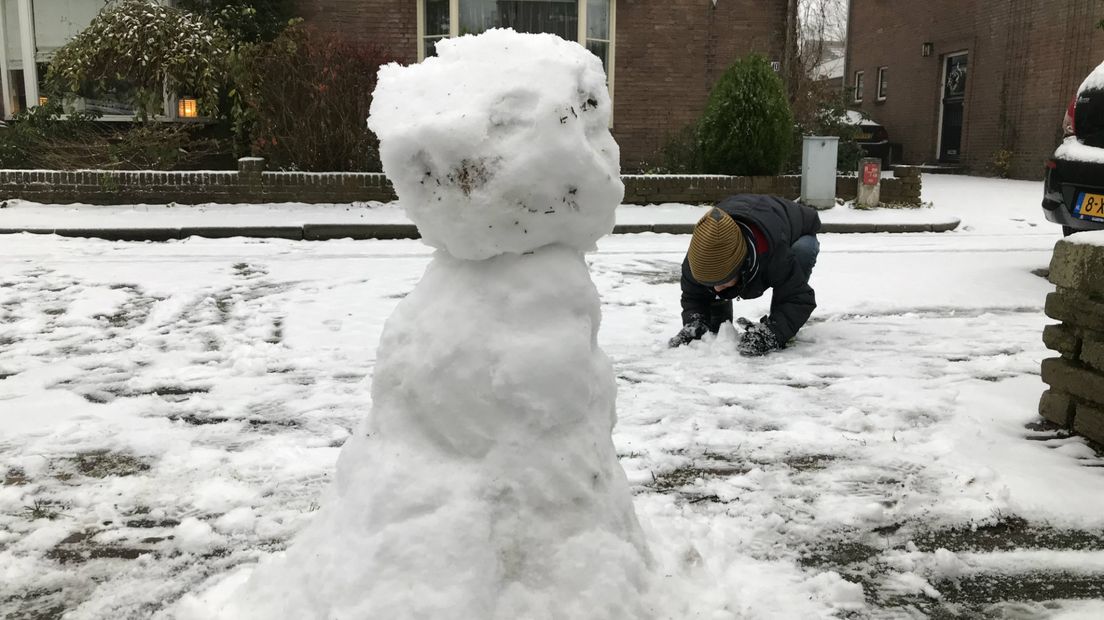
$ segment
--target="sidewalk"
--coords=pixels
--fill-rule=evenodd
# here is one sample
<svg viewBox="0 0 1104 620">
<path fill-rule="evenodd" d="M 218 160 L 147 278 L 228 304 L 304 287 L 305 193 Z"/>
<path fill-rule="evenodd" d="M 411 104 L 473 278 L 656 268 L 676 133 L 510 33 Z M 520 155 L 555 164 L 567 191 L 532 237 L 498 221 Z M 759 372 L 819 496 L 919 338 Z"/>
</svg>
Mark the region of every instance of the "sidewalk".
<svg viewBox="0 0 1104 620">
<path fill-rule="evenodd" d="M 27 233 L 137 241 L 163 241 L 198 236 L 212 238 L 241 237 L 322 240 L 343 238 L 364 239 L 418 239 L 417 229 L 397 203 L 312 204 L 294 203 L 268 204 L 140 205 L 99 206 L 89 205 L 49 205 L 13 200 L 0 207 L 0 234 Z M 937 232 L 953 231 L 959 224 L 958 218 L 933 208 L 860 210 L 842 206 L 821 212 L 824 233 Z M 613 234 L 653 233 L 690 234 L 694 225 L 708 207 L 678 204 L 646 206 L 623 205 L 618 208 Z"/>
</svg>

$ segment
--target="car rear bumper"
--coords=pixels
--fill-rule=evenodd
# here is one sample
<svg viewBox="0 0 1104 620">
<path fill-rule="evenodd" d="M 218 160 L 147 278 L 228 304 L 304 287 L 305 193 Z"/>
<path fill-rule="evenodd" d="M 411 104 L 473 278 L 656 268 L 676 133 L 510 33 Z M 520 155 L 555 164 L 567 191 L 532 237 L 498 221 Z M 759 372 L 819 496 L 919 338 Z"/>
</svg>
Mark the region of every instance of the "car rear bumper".
<svg viewBox="0 0 1104 620">
<path fill-rule="evenodd" d="M 860 142 L 857 143 L 867 157 L 878 158 L 882 160 L 884 168 L 888 168 L 901 159 L 901 144 L 887 141 L 871 142 Z"/>
<path fill-rule="evenodd" d="M 1046 220 L 1078 230 L 1093 230 L 1104 229 L 1104 221 L 1096 221 L 1083 219 L 1073 214 L 1073 208 L 1081 193 L 1086 192 L 1104 194 L 1104 164 L 1070 161 L 1058 159 L 1051 162 L 1047 169 L 1042 206 Z"/>
</svg>

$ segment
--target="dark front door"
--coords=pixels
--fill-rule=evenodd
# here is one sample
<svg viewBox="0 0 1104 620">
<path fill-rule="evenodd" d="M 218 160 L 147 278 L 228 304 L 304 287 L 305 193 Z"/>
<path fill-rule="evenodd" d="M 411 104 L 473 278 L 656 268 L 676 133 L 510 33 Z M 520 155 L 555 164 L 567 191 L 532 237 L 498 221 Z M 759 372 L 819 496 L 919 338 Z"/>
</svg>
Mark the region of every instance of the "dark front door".
<svg viewBox="0 0 1104 620">
<path fill-rule="evenodd" d="M 944 80 L 942 86 L 942 123 L 940 139 L 939 158 L 942 162 L 955 163 L 960 160 L 964 117 L 964 104 L 966 88 L 968 54 L 959 54 L 947 58 L 945 62 Z"/>
</svg>

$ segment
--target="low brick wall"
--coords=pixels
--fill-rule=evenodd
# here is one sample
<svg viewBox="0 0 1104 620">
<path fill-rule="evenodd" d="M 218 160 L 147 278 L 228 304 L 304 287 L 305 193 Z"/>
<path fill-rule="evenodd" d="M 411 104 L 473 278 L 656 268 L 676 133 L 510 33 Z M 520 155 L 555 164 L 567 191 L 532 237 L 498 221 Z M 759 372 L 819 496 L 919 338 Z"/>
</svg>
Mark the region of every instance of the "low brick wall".
<svg viewBox="0 0 1104 620">
<path fill-rule="evenodd" d="M 242 164 L 239 171 L 160 172 L 152 171 L 46 171 L 0 170 L 0 201 L 17 198 L 36 202 L 61 204 L 80 203 L 104 205 L 125 204 L 271 203 L 276 202 L 343 203 L 393 200 L 395 196 L 391 185 L 384 175 L 377 173 L 309 173 L 249 171 Z"/>
<path fill-rule="evenodd" d="M 86 170 L 82 171 L 18 170 L 0 170 L 0 200 L 21 199 L 44 203 L 130 204 L 265 203 L 283 202 L 342 203 L 395 200 L 391 182 L 381 173 L 308 173 L 263 171 L 264 161 L 257 158 L 242 158 L 237 171 L 162 172 Z M 680 203 L 713 203 L 735 193 L 771 194 L 793 199 L 800 197 L 800 176 L 757 177 L 657 175 L 624 175 L 626 204 Z M 895 179 L 883 179 L 881 194 L 886 203 L 920 204 L 920 173 L 918 169 L 897 167 Z M 857 178 L 840 176 L 837 180 L 837 197 L 853 201 L 857 192 Z"/>
<path fill-rule="evenodd" d="M 625 204 L 678 203 L 713 203 L 731 195 L 741 193 L 769 194 L 791 199 L 799 199 L 801 191 L 801 176 L 781 176 L 745 177 L 713 175 L 626 175 L 622 177 L 625 184 Z M 895 178 L 882 179 L 881 198 L 884 203 L 920 205 L 921 184 L 919 168 L 900 166 L 895 169 Z M 854 176 L 839 176 L 837 180 L 836 197 L 846 200 L 854 200 L 857 195 L 858 178 Z"/>
<path fill-rule="evenodd" d="M 1045 309 L 1047 316 L 1062 322 L 1044 328 L 1043 341 L 1047 347 L 1059 353 L 1060 357 L 1049 358 L 1042 362 L 1042 379 L 1050 387 L 1042 396 L 1039 406 L 1040 414 L 1048 420 L 1084 436 L 1097 443 L 1104 444 L 1104 271 L 1099 268 L 1104 262 L 1104 247 L 1063 240 L 1056 245 L 1050 267 L 1050 280 L 1058 288 L 1047 297 Z"/>
</svg>

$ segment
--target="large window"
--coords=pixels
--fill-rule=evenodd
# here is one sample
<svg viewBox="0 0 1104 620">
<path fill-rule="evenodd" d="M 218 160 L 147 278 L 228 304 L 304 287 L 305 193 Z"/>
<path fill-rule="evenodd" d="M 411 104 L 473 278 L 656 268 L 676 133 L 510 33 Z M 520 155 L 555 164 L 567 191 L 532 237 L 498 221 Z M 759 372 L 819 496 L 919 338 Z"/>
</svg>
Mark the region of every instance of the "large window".
<svg viewBox="0 0 1104 620">
<path fill-rule="evenodd" d="M 512 28 L 519 32 L 556 34 L 562 38 L 580 43 L 601 59 L 612 84 L 612 73 L 614 49 L 615 11 L 615 0 L 418 0 L 419 60 L 435 54 L 434 46 L 440 39 L 470 34 L 478 34 L 492 28 Z"/>
</svg>

